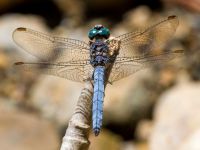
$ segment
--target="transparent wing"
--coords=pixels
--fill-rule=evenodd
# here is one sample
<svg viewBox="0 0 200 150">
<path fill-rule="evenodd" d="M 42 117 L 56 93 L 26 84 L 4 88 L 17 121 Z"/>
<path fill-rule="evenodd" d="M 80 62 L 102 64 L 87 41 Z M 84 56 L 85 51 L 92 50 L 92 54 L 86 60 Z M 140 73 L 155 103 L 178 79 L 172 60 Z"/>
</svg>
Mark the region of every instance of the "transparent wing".
<svg viewBox="0 0 200 150">
<path fill-rule="evenodd" d="M 20 69 L 22 69 L 26 71 L 29 71 L 37 73 L 41 73 L 58 76 L 64 78 L 74 81 L 80 82 L 84 82 L 85 80 L 90 79 L 92 78 L 93 70 L 93 68 L 88 60 L 82 60 L 84 61 L 79 61 L 61 62 L 43 62 L 35 63 L 19 62 L 15 63 L 16 67 Z"/>
<path fill-rule="evenodd" d="M 119 80 L 132 74 L 140 70 L 144 69 L 153 65 L 154 64 L 161 64 L 165 62 L 169 61 L 175 58 L 183 55 L 184 51 L 182 50 L 177 50 L 175 51 L 171 51 L 156 55 L 134 56 L 136 57 L 124 57 L 118 58 L 113 66 L 111 73 L 109 77 L 109 81 L 112 82 Z"/>
<path fill-rule="evenodd" d="M 52 75 L 62 77 L 71 80 L 81 82 L 91 77 L 91 72 L 93 71 L 93 67 L 89 63 L 89 45 L 86 43 L 78 40 L 66 38 L 50 36 L 27 28 L 17 28 L 13 33 L 13 38 L 16 43 L 25 50 L 34 56 L 40 59 L 40 63 L 29 63 L 21 62 L 15 63 L 19 69 L 22 69 L 28 71 L 32 71 L 36 72 L 37 71 Z"/>
<path fill-rule="evenodd" d="M 174 34 L 179 23 L 178 20 L 179 19 L 175 16 L 169 16 L 168 18 L 150 27 L 143 31 L 133 32 L 127 33 L 117 37 L 121 42 L 121 46 L 118 57 L 134 57 L 138 55 L 155 54 L 158 50 L 162 49 L 165 45 L 171 38 Z"/>
<path fill-rule="evenodd" d="M 43 61 L 49 61 L 60 62 L 67 61 L 84 60 L 89 58 L 89 45 L 85 42 L 73 39 L 58 37 L 51 36 L 35 31 L 31 29 L 21 27 L 16 29 L 13 33 L 13 40 L 21 47 L 29 53 Z"/>
<path fill-rule="evenodd" d="M 160 63 L 171 60 L 172 59 L 183 53 L 183 51 L 179 51 L 167 52 L 160 51 L 171 38 L 174 34 L 178 25 L 178 18 L 175 16 L 169 16 L 168 18 L 150 27 L 143 31 L 133 32 L 128 33 L 117 37 L 115 37 L 121 41 L 121 43 L 119 53 L 119 55 L 117 56 L 115 64 L 113 66 L 109 79 L 110 82 L 116 81 L 128 76 L 136 72 L 153 64 Z"/>
</svg>

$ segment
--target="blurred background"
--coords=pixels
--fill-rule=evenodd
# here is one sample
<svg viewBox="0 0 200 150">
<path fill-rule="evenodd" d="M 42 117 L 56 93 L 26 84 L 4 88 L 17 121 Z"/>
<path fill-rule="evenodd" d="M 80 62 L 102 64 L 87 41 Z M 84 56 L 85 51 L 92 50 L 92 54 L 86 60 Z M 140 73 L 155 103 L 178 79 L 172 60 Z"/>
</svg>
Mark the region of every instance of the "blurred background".
<svg viewBox="0 0 200 150">
<path fill-rule="evenodd" d="M 83 85 L 57 77 L 36 74 L 15 69 L 12 64 L 17 61 L 22 61 L 29 60 L 33 57 L 15 44 L 12 39 L 12 33 L 16 27 L 26 27 L 46 33 L 88 41 L 87 34 L 88 30 L 95 24 L 102 24 L 111 30 L 112 35 L 119 35 L 131 31 L 147 27 L 165 18 L 170 15 L 177 15 L 180 21 L 179 26 L 173 40 L 167 46 L 174 50 L 179 49 L 185 50 L 185 56 L 177 59 L 162 66 L 153 66 L 152 68 L 143 70 L 135 74 L 112 85 L 108 85 L 106 89 L 106 95 L 104 105 L 104 112 L 103 129 L 100 135 L 96 137 L 91 133 L 90 138 L 91 144 L 89 149 L 94 150 L 173 150 L 200 150 L 200 80 L 200 0 L 87 0 L 0 0 L 0 150 L 10 150 L 14 148 L 16 150 L 55 150 L 59 148 L 69 120 L 73 112 Z"/>
</svg>

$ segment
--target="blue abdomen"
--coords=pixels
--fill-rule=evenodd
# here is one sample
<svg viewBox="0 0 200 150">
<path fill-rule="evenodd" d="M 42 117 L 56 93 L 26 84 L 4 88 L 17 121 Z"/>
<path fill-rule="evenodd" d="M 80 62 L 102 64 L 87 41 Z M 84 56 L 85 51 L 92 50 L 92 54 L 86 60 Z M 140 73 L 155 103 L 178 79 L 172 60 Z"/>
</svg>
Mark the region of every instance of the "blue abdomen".
<svg viewBox="0 0 200 150">
<path fill-rule="evenodd" d="M 96 66 L 94 70 L 94 88 L 93 100 L 92 111 L 93 109 L 92 118 L 93 130 L 96 136 L 99 134 L 102 125 L 103 113 L 103 107 L 104 91 L 104 81 L 105 71 L 105 67 L 103 66 Z"/>
</svg>

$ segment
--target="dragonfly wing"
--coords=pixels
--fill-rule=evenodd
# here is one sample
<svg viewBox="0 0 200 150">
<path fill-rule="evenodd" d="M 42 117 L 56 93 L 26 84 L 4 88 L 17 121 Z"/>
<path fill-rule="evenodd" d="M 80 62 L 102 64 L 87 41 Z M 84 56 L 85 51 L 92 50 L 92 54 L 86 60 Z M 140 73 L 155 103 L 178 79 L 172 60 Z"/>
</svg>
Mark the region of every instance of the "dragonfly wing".
<svg viewBox="0 0 200 150">
<path fill-rule="evenodd" d="M 13 33 L 13 40 L 21 47 L 29 53 L 43 61 L 52 61 L 52 60 L 57 62 L 64 61 L 77 60 L 81 60 L 88 59 L 89 57 L 89 45 L 85 42 L 73 39 L 58 37 L 51 36 L 35 31 L 31 29 L 21 27 L 16 29 Z"/>
<path fill-rule="evenodd" d="M 162 53 L 162 54 L 156 55 L 134 56 L 136 57 L 117 57 L 115 64 L 113 66 L 111 73 L 109 77 L 109 81 L 112 82 L 116 81 L 131 75 L 132 74 L 138 71 L 151 66 L 155 64 L 161 64 L 171 60 L 175 58 L 183 55 L 184 51 L 182 50 L 177 50 L 175 51 L 171 51 Z"/>
<path fill-rule="evenodd" d="M 117 37 L 121 42 L 121 46 L 118 57 L 133 57 L 137 55 L 155 54 L 158 50 L 162 49 L 165 45 L 171 38 L 174 34 L 179 23 L 178 20 L 179 19 L 175 16 L 169 16 L 168 18 L 150 27 L 143 31 L 133 32 L 127 33 Z"/>
<path fill-rule="evenodd" d="M 36 73 L 36 72 L 41 73 L 58 76 L 64 78 L 74 81 L 81 82 L 83 82 L 88 79 L 91 79 L 93 74 L 93 68 L 90 64 L 89 61 L 85 61 L 79 61 L 61 62 L 43 62 L 35 63 L 19 62 L 15 63 L 15 66 L 20 69 L 27 71 L 30 71 Z"/>
</svg>

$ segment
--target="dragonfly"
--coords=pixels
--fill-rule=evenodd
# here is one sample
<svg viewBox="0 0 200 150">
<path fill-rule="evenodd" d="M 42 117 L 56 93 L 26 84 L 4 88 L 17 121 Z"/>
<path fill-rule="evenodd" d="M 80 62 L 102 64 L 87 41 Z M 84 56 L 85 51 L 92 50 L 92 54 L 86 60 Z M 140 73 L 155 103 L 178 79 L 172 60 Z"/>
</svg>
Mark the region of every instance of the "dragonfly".
<svg viewBox="0 0 200 150">
<path fill-rule="evenodd" d="M 83 82 L 89 80 L 93 82 L 94 88 L 92 102 L 92 125 L 93 131 L 96 136 L 99 135 L 102 126 L 103 112 L 103 105 L 106 83 L 112 83 L 121 79 L 129 76 L 138 71 L 153 65 L 154 64 L 160 64 L 171 60 L 179 56 L 183 53 L 183 50 L 165 51 L 158 53 L 156 51 L 164 46 L 173 36 L 178 26 L 179 22 L 177 16 L 170 16 L 165 19 L 143 30 L 126 33 L 116 37 L 110 37 L 110 30 L 102 25 L 96 25 L 88 31 L 89 42 L 85 42 L 80 40 L 61 37 L 51 36 L 28 28 L 20 27 L 13 32 L 13 39 L 17 45 L 40 60 L 37 62 L 16 62 L 15 66 L 27 71 L 34 71 L 35 69 L 42 70 L 46 74 L 58 76 L 72 81 Z"/>
</svg>

